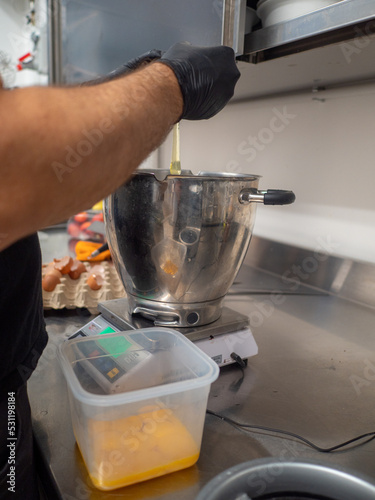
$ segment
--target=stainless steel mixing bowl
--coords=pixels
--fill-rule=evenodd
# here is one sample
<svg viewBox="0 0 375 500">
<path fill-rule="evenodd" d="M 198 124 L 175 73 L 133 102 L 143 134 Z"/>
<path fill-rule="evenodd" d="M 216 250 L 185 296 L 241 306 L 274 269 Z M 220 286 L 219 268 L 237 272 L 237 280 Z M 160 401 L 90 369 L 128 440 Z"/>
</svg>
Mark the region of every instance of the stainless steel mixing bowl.
<svg viewBox="0 0 375 500">
<path fill-rule="evenodd" d="M 132 178 L 105 201 L 105 218 L 108 242 L 115 265 L 127 292 L 130 313 L 139 313 L 154 320 L 155 324 L 169 326 L 196 326 L 210 323 L 220 317 L 223 299 L 233 282 L 246 254 L 251 238 L 255 216 L 255 202 L 270 204 L 291 204 L 295 198 L 293 192 L 276 190 L 258 191 L 259 176 L 204 172 L 194 175 L 189 171 L 182 171 L 182 175 L 172 177 L 167 170 L 138 170 Z"/>
</svg>

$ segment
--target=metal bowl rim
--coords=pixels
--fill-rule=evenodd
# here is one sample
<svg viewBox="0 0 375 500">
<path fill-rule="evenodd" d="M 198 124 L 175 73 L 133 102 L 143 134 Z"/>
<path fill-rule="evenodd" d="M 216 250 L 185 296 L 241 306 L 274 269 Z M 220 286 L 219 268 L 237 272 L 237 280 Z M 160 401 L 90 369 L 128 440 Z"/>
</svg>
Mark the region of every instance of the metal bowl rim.
<svg viewBox="0 0 375 500">
<path fill-rule="evenodd" d="M 142 175 L 150 175 L 155 177 L 159 181 L 163 181 L 172 178 L 190 179 L 209 180 L 234 180 L 251 181 L 255 181 L 259 180 L 262 176 L 255 174 L 232 173 L 230 172 L 221 172 L 199 171 L 198 174 L 194 174 L 189 170 L 182 170 L 180 175 L 172 175 L 168 169 L 138 169 L 133 175 L 135 176 Z"/>
</svg>

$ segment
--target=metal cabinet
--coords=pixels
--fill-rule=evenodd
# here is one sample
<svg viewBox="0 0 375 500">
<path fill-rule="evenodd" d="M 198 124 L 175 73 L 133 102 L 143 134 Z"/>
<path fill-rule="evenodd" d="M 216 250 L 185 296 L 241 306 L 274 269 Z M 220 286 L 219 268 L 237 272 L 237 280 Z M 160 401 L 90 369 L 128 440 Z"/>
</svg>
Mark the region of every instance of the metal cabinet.
<svg viewBox="0 0 375 500">
<path fill-rule="evenodd" d="M 77 83 L 107 73 L 128 60 L 153 48 L 165 50 L 177 41 L 187 41 L 196 45 L 206 46 L 223 44 L 232 46 L 238 55 L 243 54 L 244 35 L 246 8 L 246 0 L 127 0 L 50 0 L 49 12 L 50 38 L 50 81 L 57 83 Z"/>
<path fill-rule="evenodd" d="M 49 0 L 50 81 L 54 83 L 78 83 L 109 72 L 128 60 L 153 48 L 165 50 L 177 41 L 186 40 L 193 44 L 205 46 L 223 44 L 234 48 L 237 58 L 241 61 L 240 68 L 243 76 L 238 87 L 237 96 L 247 99 L 288 91 L 356 82 L 375 78 L 375 0 L 343 0 L 330 6 L 294 19 L 245 34 L 247 5 L 255 5 L 248 0 L 105 0 Z"/>
</svg>

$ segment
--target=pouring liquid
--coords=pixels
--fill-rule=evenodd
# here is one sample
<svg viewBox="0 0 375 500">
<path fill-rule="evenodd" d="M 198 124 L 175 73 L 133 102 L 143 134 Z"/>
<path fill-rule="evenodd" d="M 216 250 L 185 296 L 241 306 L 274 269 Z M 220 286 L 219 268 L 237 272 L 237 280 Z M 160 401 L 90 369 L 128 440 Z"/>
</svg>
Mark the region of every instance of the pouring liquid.
<svg viewBox="0 0 375 500">
<path fill-rule="evenodd" d="M 172 158 L 170 166 L 170 174 L 173 175 L 181 175 L 180 149 L 180 141 L 179 122 L 174 125 L 173 130 L 172 154 Z"/>
</svg>

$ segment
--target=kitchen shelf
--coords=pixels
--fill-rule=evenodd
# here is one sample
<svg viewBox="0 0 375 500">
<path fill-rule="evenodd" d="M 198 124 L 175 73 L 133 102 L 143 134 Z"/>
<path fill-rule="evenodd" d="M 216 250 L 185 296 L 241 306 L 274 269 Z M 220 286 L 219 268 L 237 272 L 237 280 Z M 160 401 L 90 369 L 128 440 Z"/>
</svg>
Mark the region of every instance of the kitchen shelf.
<svg viewBox="0 0 375 500">
<path fill-rule="evenodd" d="M 242 76 L 236 87 L 234 101 L 255 100 L 288 94 L 312 92 L 315 99 L 317 92 L 361 84 L 374 85 L 375 79 L 375 0 L 343 0 L 338 3 L 292 20 L 276 24 L 253 32 L 245 37 L 245 55 L 238 58 L 238 65 Z"/>
<path fill-rule="evenodd" d="M 340 42 L 362 36 L 371 37 L 375 32 L 375 0 L 344 0 L 332 5 L 293 19 L 254 31 L 245 37 L 244 52 L 243 58 L 249 62 L 256 63 L 330 44 Z"/>
</svg>

